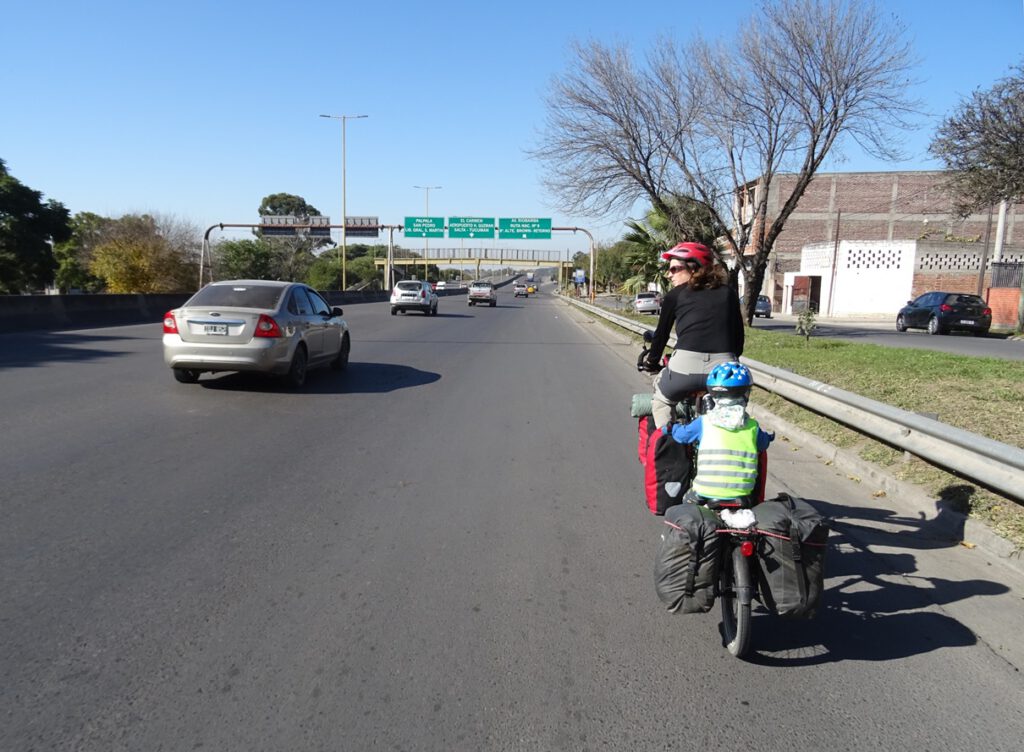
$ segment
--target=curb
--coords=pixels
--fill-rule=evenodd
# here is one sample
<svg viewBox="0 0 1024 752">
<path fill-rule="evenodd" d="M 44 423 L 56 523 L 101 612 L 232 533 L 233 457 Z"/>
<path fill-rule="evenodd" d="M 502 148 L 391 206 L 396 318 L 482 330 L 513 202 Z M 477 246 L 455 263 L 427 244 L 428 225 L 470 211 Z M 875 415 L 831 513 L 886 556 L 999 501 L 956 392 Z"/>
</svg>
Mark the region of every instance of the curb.
<svg viewBox="0 0 1024 752">
<path fill-rule="evenodd" d="M 967 543 L 973 544 L 1020 575 L 1024 575 L 1024 558 L 1011 542 L 1000 536 L 985 524 L 954 509 L 936 499 L 920 487 L 895 477 L 878 466 L 864 460 L 854 453 L 831 444 L 817 436 L 793 425 L 762 407 L 752 403 L 748 408 L 751 415 L 760 422 L 767 422 L 779 432 L 825 461 L 862 479 L 868 479 L 884 491 L 895 504 L 933 523 L 933 534 L 921 533 L 927 537 L 956 544 Z"/>
</svg>

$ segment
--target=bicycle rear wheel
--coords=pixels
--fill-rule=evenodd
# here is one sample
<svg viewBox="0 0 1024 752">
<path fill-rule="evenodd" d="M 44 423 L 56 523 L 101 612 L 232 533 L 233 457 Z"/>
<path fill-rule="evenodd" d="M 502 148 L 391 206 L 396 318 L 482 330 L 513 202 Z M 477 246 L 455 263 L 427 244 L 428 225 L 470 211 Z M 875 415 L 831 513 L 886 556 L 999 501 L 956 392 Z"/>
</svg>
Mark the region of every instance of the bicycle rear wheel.
<svg viewBox="0 0 1024 752">
<path fill-rule="evenodd" d="M 720 575 L 720 597 L 725 647 L 734 656 L 740 658 L 745 656 L 749 650 L 751 634 L 751 609 L 752 591 L 751 574 L 748 561 L 737 546 L 730 548 L 729 552 L 723 559 Z"/>
</svg>

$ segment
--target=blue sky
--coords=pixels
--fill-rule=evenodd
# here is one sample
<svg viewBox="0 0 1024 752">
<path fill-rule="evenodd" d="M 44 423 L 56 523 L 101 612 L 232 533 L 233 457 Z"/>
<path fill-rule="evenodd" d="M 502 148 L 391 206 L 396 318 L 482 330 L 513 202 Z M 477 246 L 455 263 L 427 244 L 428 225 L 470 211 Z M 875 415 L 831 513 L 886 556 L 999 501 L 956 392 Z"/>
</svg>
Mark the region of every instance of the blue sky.
<svg viewBox="0 0 1024 752">
<path fill-rule="evenodd" d="M 260 199 L 274 192 L 296 193 L 337 222 L 342 204 L 341 125 L 318 114 L 368 114 L 346 125 L 346 206 L 348 215 L 375 215 L 390 224 L 425 212 L 425 192 L 413 186 L 442 186 L 428 192 L 431 216 L 551 217 L 555 225 L 588 227 L 602 241 L 619 237 L 624 217 L 567 217 L 541 186 L 541 165 L 527 156 L 544 121 L 543 98 L 552 77 L 566 72 L 572 41 L 627 43 L 643 54 L 661 33 L 688 40 L 696 31 L 711 39 L 727 38 L 757 5 L 747 0 L 642 4 L 596 0 L 492 4 L 477 2 L 236 2 L 57 2 L 5 4 L 0 14 L 5 63 L 0 72 L 0 155 L 15 178 L 75 211 L 110 216 L 142 211 L 179 217 L 205 230 L 211 224 L 256 222 Z M 1020 0 L 891 0 L 883 5 L 908 25 L 908 36 L 919 59 L 917 95 L 930 113 L 906 142 L 908 162 L 879 163 L 851 149 L 834 170 L 936 169 L 926 150 L 937 123 L 977 87 L 987 88 L 1024 58 L 1024 3 Z M 587 250 L 585 237 L 566 234 L 530 247 Z M 423 241 L 397 239 L 411 248 Z"/>
</svg>

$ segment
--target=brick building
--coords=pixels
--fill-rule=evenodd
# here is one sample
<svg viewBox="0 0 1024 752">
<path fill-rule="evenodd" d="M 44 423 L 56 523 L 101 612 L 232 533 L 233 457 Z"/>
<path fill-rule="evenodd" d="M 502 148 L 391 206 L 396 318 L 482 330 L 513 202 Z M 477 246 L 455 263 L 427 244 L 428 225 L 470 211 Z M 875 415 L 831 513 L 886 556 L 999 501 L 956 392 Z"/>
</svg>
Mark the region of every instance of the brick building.
<svg viewBox="0 0 1024 752">
<path fill-rule="evenodd" d="M 794 302 L 792 283 L 799 277 L 818 275 L 818 306 L 824 312 L 830 303 L 834 315 L 893 314 L 909 299 L 927 290 L 946 289 L 989 295 L 993 285 L 993 266 L 1024 262 L 1024 226 L 1017 228 L 1016 223 L 1024 221 L 1024 204 L 1009 205 L 1002 222 L 1002 247 L 996 256 L 996 241 L 1000 223 L 997 211 L 974 214 L 962 220 L 953 216 L 951 199 L 943 186 L 946 175 L 943 171 L 910 171 L 906 172 L 821 173 L 814 178 L 775 243 L 762 292 L 772 298 L 777 310 L 786 311 Z M 769 217 L 777 216 L 781 203 L 780 195 L 788 195 L 796 179 L 793 175 L 778 175 L 769 191 L 767 209 Z M 853 303 L 859 296 L 867 301 L 862 307 Z M 807 289 L 807 297 L 814 297 L 815 289 Z M 806 297 L 798 293 L 797 302 Z"/>
</svg>

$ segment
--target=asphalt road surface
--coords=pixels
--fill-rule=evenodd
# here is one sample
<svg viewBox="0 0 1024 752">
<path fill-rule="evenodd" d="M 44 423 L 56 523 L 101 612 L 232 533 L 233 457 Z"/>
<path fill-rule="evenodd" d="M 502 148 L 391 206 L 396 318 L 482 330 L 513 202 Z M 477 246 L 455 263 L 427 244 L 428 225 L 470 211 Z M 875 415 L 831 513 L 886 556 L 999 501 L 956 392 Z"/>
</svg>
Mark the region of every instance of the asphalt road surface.
<svg viewBox="0 0 1024 752">
<path fill-rule="evenodd" d="M 301 393 L 232 373 L 178 385 L 162 362 L 159 325 L 0 336 L 0 409 L 4 430 L 0 479 L 0 750 L 476 750 L 827 749 L 1018 750 L 1024 737 L 1021 577 L 983 552 L 928 536 L 930 523 L 826 466 L 782 436 L 771 448 L 769 490 L 791 489 L 836 518 L 827 567 L 827 600 L 817 620 L 800 624 L 757 615 L 752 660 L 736 661 L 722 648 L 717 608 L 705 615 L 668 615 L 653 592 L 653 556 L 661 524 L 643 506 L 630 397 L 650 384 L 632 368 L 635 347 L 547 294 L 519 300 L 503 289 L 496 308 L 468 308 L 461 298 L 441 298 L 439 316 L 390 316 L 386 302 L 348 307 L 354 344 L 348 373 L 314 372 Z"/>
<path fill-rule="evenodd" d="M 936 351 L 975 357 L 988 357 L 1006 360 L 1024 360 L 1024 340 L 1007 338 L 995 335 L 981 337 L 965 332 L 954 332 L 944 335 L 931 335 L 923 330 L 909 330 L 905 332 L 896 332 L 894 322 L 846 320 L 835 318 L 819 321 L 812 336 L 839 339 L 859 343 L 894 347 Z M 754 326 L 761 329 L 795 334 L 795 316 L 774 316 L 770 319 L 760 318 L 754 320 Z"/>
</svg>

